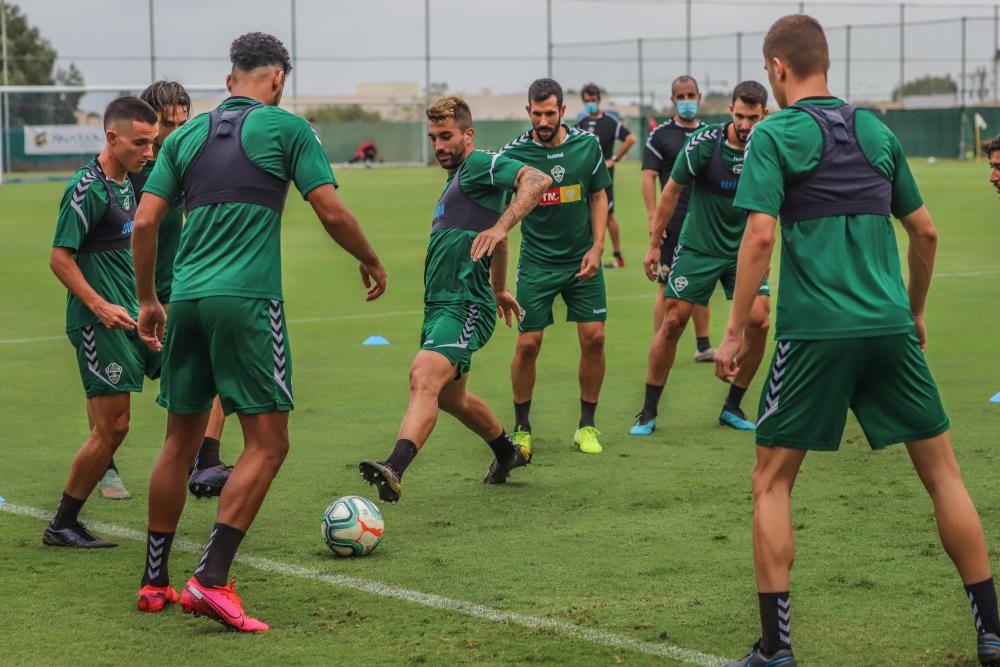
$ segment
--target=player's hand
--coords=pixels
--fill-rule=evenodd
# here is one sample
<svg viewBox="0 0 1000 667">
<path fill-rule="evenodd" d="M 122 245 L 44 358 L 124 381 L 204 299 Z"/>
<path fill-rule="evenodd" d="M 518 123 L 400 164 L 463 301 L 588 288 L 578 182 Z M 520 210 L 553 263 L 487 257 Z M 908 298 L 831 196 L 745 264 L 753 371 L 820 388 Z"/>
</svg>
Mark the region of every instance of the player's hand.
<svg viewBox="0 0 1000 667">
<path fill-rule="evenodd" d="M 124 307 L 104 301 L 103 301 L 94 309 L 94 314 L 98 317 L 103 325 L 109 329 L 122 329 L 128 331 L 134 331 L 136 324 Z"/>
<path fill-rule="evenodd" d="M 141 341 L 154 351 L 161 351 L 166 319 L 166 312 L 157 299 L 152 302 L 140 304 L 140 310 L 138 320 L 138 334 Z"/>
<path fill-rule="evenodd" d="M 478 261 L 484 256 L 492 256 L 494 250 L 496 246 L 506 240 L 507 232 L 498 226 L 494 226 L 477 235 L 472 244 L 471 251 L 471 257 L 473 261 Z"/>
<path fill-rule="evenodd" d="M 615 163 L 615 161 L 611 159 L 606 159 L 605 162 L 606 168 L 610 170 L 614 167 Z"/>
<path fill-rule="evenodd" d="M 718 349 L 715 360 L 715 374 L 721 380 L 728 383 L 738 374 L 739 368 L 736 357 L 740 349 L 742 342 L 742 336 L 738 336 L 731 331 L 727 331 L 726 335 Z"/>
<path fill-rule="evenodd" d="M 594 277 L 600 268 L 602 249 L 597 247 L 592 247 L 585 255 L 581 261 L 580 270 L 574 277 L 579 280 L 585 280 Z"/>
<path fill-rule="evenodd" d="M 519 304 L 511 293 L 507 290 L 495 293 L 495 297 L 497 305 L 497 316 L 503 319 L 508 327 L 511 327 L 515 319 L 519 322 L 523 319 L 524 314 Z"/>
<path fill-rule="evenodd" d="M 923 315 L 914 315 L 913 317 L 915 328 L 915 332 L 918 338 L 920 345 L 922 351 L 926 351 L 927 343 L 927 335 L 926 326 Z"/>
<path fill-rule="evenodd" d="M 366 301 L 371 301 L 380 297 L 386 290 L 387 275 L 383 266 L 378 259 L 373 263 L 369 264 L 363 263 L 360 264 L 359 269 L 364 287 L 367 289 Z"/>
<path fill-rule="evenodd" d="M 659 269 L 661 254 L 661 249 L 658 245 L 649 247 L 643 261 L 643 267 L 647 278 L 651 281 L 656 281 L 659 273 Z"/>
</svg>

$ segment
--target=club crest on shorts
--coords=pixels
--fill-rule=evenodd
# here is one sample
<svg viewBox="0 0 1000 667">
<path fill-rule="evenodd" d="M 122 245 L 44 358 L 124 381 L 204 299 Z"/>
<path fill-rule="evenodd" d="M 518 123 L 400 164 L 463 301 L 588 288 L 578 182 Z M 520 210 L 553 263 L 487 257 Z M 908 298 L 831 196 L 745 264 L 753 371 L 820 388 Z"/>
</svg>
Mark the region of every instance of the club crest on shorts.
<svg viewBox="0 0 1000 667">
<path fill-rule="evenodd" d="M 551 170 L 551 174 L 554 179 L 557 183 L 561 183 L 564 177 L 565 173 L 565 168 L 560 165 L 555 165 Z"/>
<path fill-rule="evenodd" d="M 688 285 L 688 279 L 682 276 L 679 276 L 673 279 L 673 286 L 676 292 L 681 293 Z"/>
<path fill-rule="evenodd" d="M 105 371 L 108 379 L 112 384 L 117 385 L 121 377 L 122 371 L 122 367 L 116 363 L 112 362 L 106 366 Z"/>
</svg>

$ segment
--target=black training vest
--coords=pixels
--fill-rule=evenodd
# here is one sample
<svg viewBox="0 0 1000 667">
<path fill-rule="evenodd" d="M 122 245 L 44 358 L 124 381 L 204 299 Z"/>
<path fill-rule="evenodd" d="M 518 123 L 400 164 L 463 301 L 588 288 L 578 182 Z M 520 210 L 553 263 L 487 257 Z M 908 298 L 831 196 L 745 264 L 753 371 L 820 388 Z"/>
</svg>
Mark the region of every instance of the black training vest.
<svg viewBox="0 0 1000 667">
<path fill-rule="evenodd" d="M 84 253 L 130 248 L 133 225 L 133 217 L 134 203 L 129 207 L 129 211 L 124 210 L 119 203 L 113 187 L 96 160 L 86 167 L 88 172 L 82 176 L 76 188 L 73 197 L 82 201 L 87 189 L 95 179 L 101 182 L 107 193 L 109 200 L 108 206 L 102 218 L 89 226 L 82 243 L 77 252 Z"/>
<path fill-rule="evenodd" d="M 225 109 L 217 108 L 210 112 L 210 121 L 208 137 L 200 153 L 184 175 L 183 184 L 186 212 L 202 206 L 225 203 L 244 203 L 261 205 L 281 214 L 289 186 L 289 182 L 266 172 L 251 162 L 244 151 L 241 138 L 242 127 L 248 114 L 263 105 L 259 103 L 239 109 Z"/>
<path fill-rule="evenodd" d="M 780 211 L 782 225 L 790 225 L 798 221 L 827 217 L 866 214 L 891 216 L 892 182 L 872 166 L 859 144 L 856 132 L 856 108 L 848 104 L 834 108 L 822 108 L 806 104 L 789 107 L 809 114 L 819 125 L 823 139 L 822 157 L 817 168 L 801 181 L 786 186 L 785 198 Z"/>
<path fill-rule="evenodd" d="M 477 202 L 463 192 L 460 185 L 461 165 L 454 175 L 451 182 L 441 196 L 435 209 L 431 232 L 441 229 L 460 229 L 478 232 L 485 231 L 496 224 L 501 214 L 488 208 Z"/>
<path fill-rule="evenodd" d="M 726 141 L 729 123 L 716 130 L 717 134 L 709 164 L 695 177 L 695 182 L 698 189 L 707 191 L 719 196 L 734 198 L 739 181 L 739 176 L 742 169 L 742 163 L 737 163 L 738 170 L 726 165 L 722 157 L 723 142 Z"/>
</svg>

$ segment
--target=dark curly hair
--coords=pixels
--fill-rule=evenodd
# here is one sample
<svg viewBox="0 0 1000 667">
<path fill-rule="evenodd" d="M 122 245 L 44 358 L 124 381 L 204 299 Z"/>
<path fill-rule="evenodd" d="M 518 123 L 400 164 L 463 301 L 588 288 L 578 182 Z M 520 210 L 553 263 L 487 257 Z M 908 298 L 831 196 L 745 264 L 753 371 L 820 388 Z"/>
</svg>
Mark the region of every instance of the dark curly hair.
<svg viewBox="0 0 1000 667">
<path fill-rule="evenodd" d="M 234 68 L 246 72 L 251 71 L 260 67 L 271 66 L 281 67 L 286 75 L 292 70 L 291 58 L 288 51 L 279 39 L 271 35 L 259 32 L 254 32 L 242 35 L 233 41 L 230 50 L 230 58 Z"/>
<path fill-rule="evenodd" d="M 987 158 L 990 158 L 993 152 L 1000 151 L 1000 134 L 998 136 L 982 142 L 981 149 L 983 151 Z"/>
<path fill-rule="evenodd" d="M 153 108 L 156 112 L 161 112 L 166 106 L 181 106 L 186 112 L 190 112 L 191 104 L 190 96 L 180 83 L 171 81 L 161 80 L 153 83 L 142 92 L 139 97 Z"/>
</svg>

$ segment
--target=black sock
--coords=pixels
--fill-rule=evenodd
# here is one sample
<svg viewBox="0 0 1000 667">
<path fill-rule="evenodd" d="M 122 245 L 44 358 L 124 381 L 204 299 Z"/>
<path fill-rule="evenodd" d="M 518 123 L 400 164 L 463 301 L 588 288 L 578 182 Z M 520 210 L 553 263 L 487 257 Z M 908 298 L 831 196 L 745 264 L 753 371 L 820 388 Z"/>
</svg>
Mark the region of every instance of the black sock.
<svg viewBox="0 0 1000 667">
<path fill-rule="evenodd" d="M 113 458 L 114 457 L 112 457 L 109 462 L 107 467 L 106 470 L 112 470 L 116 472 L 118 472 L 118 470 Z"/>
<path fill-rule="evenodd" d="M 732 383 L 729 388 L 729 392 L 725 401 L 724 407 L 728 409 L 734 409 L 739 410 L 743 398 L 747 389 L 739 387 Z"/>
<path fill-rule="evenodd" d="M 79 513 L 86 500 L 77 499 L 63 492 L 62 497 L 55 513 L 49 524 L 51 528 L 58 530 L 66 528 L 78 522 Z"/>
<path fill-rule="evenodd" d="M 580 402 L 580 416 L 579 427 L 582 428 L 587 426 L 594 427 L 595 425 L 595 417 L 597 402 L 588 402 L 581 399 Z"/>
<path fill-rule="evenodd" d="M 175 532 L 159 532 L 149 530 L 147 534 L 147 556 L 146 567 L 141 582 L 141 586 L 149 585 L 161 587 L 169 585 L 168 560 Z"/>
<path fill-rule="evenodd" d="M 530 432 L 531 428 L 529 416 L 531 405 L 531 399 L 522 403 L 514 402 L 515 424 L 515 430 Z"/>
<path fill-rule="evenodd" d="M 622 259 L 622 255 L 621 252 L 617 252 L 617 251 L 613 253 L 613 256 L 617 259 Z"/>
<path fill-rule="evenodd" d="M 998 612 L 997 597 L 993 577 L 981 582 L 964 586 L 973 610 L 976 628 L 978 633 L 991 633 L 1000 635 L 1000 616 Z"/>
<path fill-rule="evenodd" d="M 390 456 L 386 459 L 386 463 L 398 474 L 400 478 L 418 453 L 418 448 L 411 440 L 401 439 L 396 442 L 394 450 Z"/>
<path fill-rule="evenodd" d="M 514 444 L 510 439 L 506 431 L 502 431 L 500 435 L 495 439 L 487 442 L 494 454 L 497 460 L 502 462 L 507 460 L 515 451 Z"/>
<path fill-rule="evenodd" d="M 216 466 L 221 465 L 220 454 L 220 441 L 217 439 L 205 436 L 195 463 L 195 470 L 202 470 Z"/>
<path fill-rule="evenodd" d="M 210 538 L 200 562 L 194 573 L 198 581 L 205 586 L 225 586 L 228 582 L 229 570 L 245 533 L 233 527 L 220 523 L 216 523 L 211 534 Z"/>
<path fill-rule="evenodd" d="M 709 336 L 701 337 L 696 335 L 696 346 L 698 352 L 703 352 L 711 347 L 710 338 Z"/>
<path fill-rule="evenodd" d="M 761 652 L 766 656 L 772 656 L 781 649 L 790 649 L 790 622 L 789 595 L 787 591 L 778 593 L 758 593 L 762 632 L 761 639 Z"/>
<path fill-rule="evenodd" d="M 658 404 L 665 386 L 658 386 L 646 383 L 645 388 L 645 399 L 641 417 L 644 422 L 656 417 L 658 413 Z"/>
</svg>

